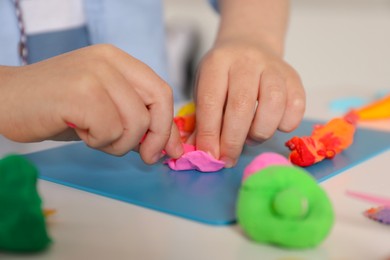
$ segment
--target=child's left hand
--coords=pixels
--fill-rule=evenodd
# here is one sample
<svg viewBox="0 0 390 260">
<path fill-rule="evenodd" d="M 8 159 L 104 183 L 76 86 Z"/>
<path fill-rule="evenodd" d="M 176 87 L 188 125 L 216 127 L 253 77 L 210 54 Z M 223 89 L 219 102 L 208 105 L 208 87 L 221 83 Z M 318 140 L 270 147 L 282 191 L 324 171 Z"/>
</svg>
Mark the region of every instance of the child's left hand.
<svg viewBox="0 0 390 260">
<path fill-rule="evenodd" d="M 269 138 L 278 130 L 285 132 L 293 131 L 300 122 L 303 116 L 305 108 L 305 93 L 299 76 L 295 70 L 283 60 L 279 54 L 266 44 L 235 38 L 232 38 L 217 42 L 213 49 L 202 60 L 198 73 L 195 94 L 197 123 L 195 137 L 197 149 L 206 151 L 226 162 L 226 167 L 232 167 L 237 161 L 247 138 L 256 142 L 262 142 Z"/>
</svg>

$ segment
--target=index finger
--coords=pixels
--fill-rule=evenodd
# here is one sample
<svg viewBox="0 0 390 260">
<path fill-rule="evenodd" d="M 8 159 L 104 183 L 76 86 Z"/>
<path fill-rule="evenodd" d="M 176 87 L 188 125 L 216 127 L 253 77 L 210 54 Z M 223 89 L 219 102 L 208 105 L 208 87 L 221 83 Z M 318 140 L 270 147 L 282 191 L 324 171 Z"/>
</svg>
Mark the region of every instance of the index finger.
<svg viewBox="0 0 390 260">
<path fill-rule="evenodd" d="M 196 93 L 196 145 L 197 149 L 202 150 L 206 152 L 210 152 L 215 158 L 219 158 L 220 154 L 220 137 L 224 106 L 226 98 L 228 85 L 228 80 L 226 75 L 228 74 L 228 67 L 220 66 L 212 66 L 212 64 L 206 63 L 201 69 L 198 78 Z"/>
<path fill-rule="evenodd" d="M 180 135 L 176 130 L 172 132 L 173 114 L 173 96 L 172 91 L 165 81 L 158 76 L 150 67 L 126 53 L 118 49 L 114 48 L 106 54 L 108 62 L 115 66 L 118 71 L 120 71 L 125 78 L 141 98 L 148 109 L 150 113 L 150 125 L 148 130 L 148 134 L 144 141 L 140 147 L 140 154 L 144 161 L 148 163 L 154 163 L 159 159 L 162 151 L 169 141 L 166 152 L 173 157 L 177 157 L 181 155 Z"/>
</svg>

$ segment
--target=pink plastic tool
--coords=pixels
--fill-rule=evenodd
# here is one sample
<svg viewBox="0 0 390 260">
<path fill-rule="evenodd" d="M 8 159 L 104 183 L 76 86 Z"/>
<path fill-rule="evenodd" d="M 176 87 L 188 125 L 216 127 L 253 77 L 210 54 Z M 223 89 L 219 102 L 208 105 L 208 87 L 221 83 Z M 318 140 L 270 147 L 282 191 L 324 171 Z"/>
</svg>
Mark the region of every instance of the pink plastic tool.
<svg viewBox="0 0 390 260">
<path fill-rule="evenodd" d="M 348 191 L 347 189 L 346 194 L 352 197 L 367 201 L 372 203 L 388 207 L 390 207 L 390 199 L 373 195 L 360 192 L 352 191 Z"/>
</svg>

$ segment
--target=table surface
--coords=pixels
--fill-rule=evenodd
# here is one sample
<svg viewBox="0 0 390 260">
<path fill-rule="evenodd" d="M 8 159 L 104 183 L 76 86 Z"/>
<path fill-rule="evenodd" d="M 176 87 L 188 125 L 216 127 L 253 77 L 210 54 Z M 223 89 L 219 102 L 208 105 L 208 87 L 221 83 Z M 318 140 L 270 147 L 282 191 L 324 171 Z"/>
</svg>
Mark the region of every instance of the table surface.
<svg viewBox="0 0 390 260">
<path fill-rule="evenodd" d="M 279 260 L 318 259 L 390 259 L 390 227 L 365 218 L 362 212 L 374 205 L 354 199 L 345 195 L 346 190 L 362 191 L 390 197 L 388 161 L 390 157 L 390 150 L 381 154 L 346 171 L 320 184 L 332 200 L 336 216 L 335 225 L 326 240 L 316 248 L 308 250 L 290 250 L 254 243 L 243 235 L 238 225 L 226 226 L 210 226 L 89 193 L 45 181 L 39 181 L 39 188 L 46 208 L 55 208 L 58 212 L 48 220 L 49 231 L 54 241 L 50 249 L 41 254 L 29 255 L 0 254 L 0 259 L 168 259 L 275 259 Z M 307 117 L 325 119 L 331 117 L 327 103 L 331 97 L 324 92 L 322 96 L 317 93 L 309 100 Z M 6 154 L 8 146 L 12 151 L 29 152 L 59 145 L 50 142 L 26 146 L 11 144 L 2 138 L 1 143 L 0 155 Z M 372 124 L 373 127 L 390 131 L 390 121 Z M 322 98 L 315 101 L 315 95 Z"/>
</svg>

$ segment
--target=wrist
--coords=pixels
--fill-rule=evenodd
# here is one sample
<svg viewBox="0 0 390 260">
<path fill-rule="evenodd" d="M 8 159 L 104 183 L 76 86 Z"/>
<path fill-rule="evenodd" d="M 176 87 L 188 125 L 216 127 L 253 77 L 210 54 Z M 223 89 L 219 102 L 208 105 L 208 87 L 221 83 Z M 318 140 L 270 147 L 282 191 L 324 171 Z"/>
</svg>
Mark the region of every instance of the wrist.
<svg viewBox="0 0 390 260">
<path fill-rule="evenodd" d="M 216 44 L 232 40 L 243 42 L 247 42 L 272 50 L 276 55 L 283 56 L 284 48 L 285 37 L 287 29 L 288 13 L 289 8 L 287 0 L 219 0 L 221 18 L 217 38 Z"/>
<path fill-rule="evenodd" d="M 219 34 L 217 38 L 214 45 L 216 47 L 221 46 L 227 43 L 237 43 L 244 44 L 250 46 L 256 46 L 254 47 L 267 50 L 271 52 L 277 56 L 282 57 L 284 53 L 284 40 L 281 40 L 275 37 L 263 35 L 249 35 L 241 33 Z"/>
</svg>

